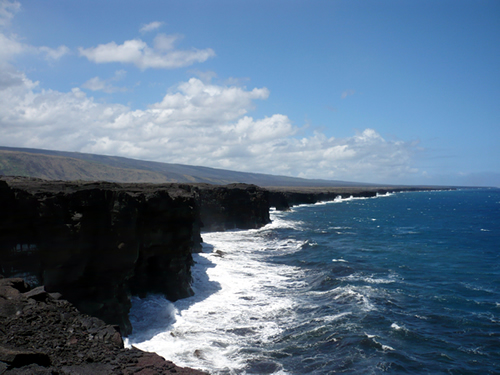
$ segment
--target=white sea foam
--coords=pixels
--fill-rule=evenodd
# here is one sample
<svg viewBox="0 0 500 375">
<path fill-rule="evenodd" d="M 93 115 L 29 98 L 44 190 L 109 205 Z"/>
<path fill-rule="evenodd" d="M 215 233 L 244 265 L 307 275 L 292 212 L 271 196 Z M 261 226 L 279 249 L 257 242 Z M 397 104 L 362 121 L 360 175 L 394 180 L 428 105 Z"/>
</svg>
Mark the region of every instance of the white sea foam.
<svg viewBox="0 0 500 375">
<path fill-rule="evenodd" d="M 393 323 L 391 324 L 391 328 L 392 328 L 396 330 L 401 330 L 402 328 L 402 327 L 395 323 Z"/>
<path fill-rule="evenodd" d="M 409 331 L 404 325 L 400 325 L 395 322 L 393 322 L 390 327 L 396 331 L 408 332 Z"/>
<path fill-rule="evenodd" d="M 340 301 L 338 302 L 353 304 L 357 305 L 365 311 L 370 311 L 375 309 L 375 307 L 371 301 L 369 297 L 373 294 L 373 290 L 369 287 L 359 287 L 351 285 L 336 288 L 331 291 L 334 295 L 334 299 Z"/>
<path fill-rule="evenodd" d="M 340 279 L 352 282 L 360 281 L 365 282 L 371 284 L 388 284 L 393 283 L 396 281 L 397 275 L 393 274 L 391 274 L 387 277 L 386 278 L 374 277 L 373 275 L 367 276 L 359 273 L 355 273 L 347 276 Z"/>
<path fill-rule="evenodd" d="M 181 365 L 203 369 L 215 374 L 274 373 L 334 373 L 340 370 L 331 363 L 352 363 L 342 371 L 353 373 L 375 373 L 393 362 L 395 349 L 403 366 L 414 364 L 415 348 L 424 348 L 437 355 L 443 350 L 459 364 L 480 363 L 483 352 L 492 357 L 495 353 L 480 346 L 488 342 L 498 323 L 499 299 L 495 297 L 494 281 L 468 277 L 460 284 L 447 282 L 446 286 L 458 286 L 456 296 L 464 295 L 481 304 L 476 311 L 468 312 L 464 317 L 479 329 L 466 332 L 467 344 L 459 344 L 463 353 L 456 354 L 456 343 L 449 340 L 441 350 L 431 337 L 444 337 L 439 307 L 453 308 L 449 298 L 437 299 L 429 295 L 427 276 L 437 277 L 432 271 L 422 273 L 424 280 L 418 279 L 419 269 L 428 270 L 427 263 L 435 259 L 424 252 L 412 261 L 397 262 L 400 255 L 394 252 L 394 258 L 378 258 L 381 245 L 372 246 L 368 237 L 341 236 L 367 226 L 374 231 L 379 223 L 384 229 L 384 235 L 411 236 L 417 233 L 424 239 L 428 231 L 420 222 L 398 220 L 395 212 L 387 210 L 388 221 L 372 213 L 370 200 L 344 207 L 314 208 L 295 213 L 271 211 L 272 223 L 260 230 L 203 234 L 205 241 L 214 247 L 206 246 L 202 254 L 194 255 L 197 263 L 193 270 L 195 296 L 173 304 L 157 296 L 151 296 L 141 301 L 135 299 L 131 318 L 136 332 L 128 344 L 155 351 Z M 322 215 L 320 225 L 290 221 L 287 217 L 308 218 L 315 212 Z M 431 369 L 438 373 L 447 364 L 438 358 L 425 358 Z M 488 223 L 478 221 L 474 235 L 489 238 Z M 413 196 L 401 200 L 415 213 L 424 213 L 420 207 L 412 205 Z M 445 322 L 458 332 L 463 332 L 459 322 L 450 315 Z M 360 221 L 339 220 L 349 213 L 349 208 L 362 210 L 362 214 L 349 216 Z M 475 308 L 470 299 L 464 299 L 467 310 Z M 425 243 L 434 244 L 443 247 L 438 237 Z M 300 264 L 301 269 L 277 263 Z M 332 237 L 319 234 L 325 227 Z M 332 348 L 327 354 L 321 354 L 324 348 Z M 356 242 L 352 248 L 348 246 L 351 239 Z M 296 239 L 308 237 L 311 242 Z M 283 259 L 273 255 L 286 255 Z M 379 218 L 374 223 L 370 218 Z"/>
<path fill-rule="evenodd" d="M 376 335 L 372 335 L 365 333 L 366 336 L 374 343 L 383 350 L 386 351 L 392 351 L 396 350 L 392 347 L 388 345 L 385 345 L 381 343 L 374 338 L 378 337 Z"/>
<path fill-rule="evenodd" d="M 352 314 L 351 312 L 343 312 L 345 313 L 341 313 L 334 315 L 325 316 L 320 318 L 314 319 L 314 321 L 316 321 L 325 323 L 329 323 L 340 320 L 341 319 Z"/>
<path fill-rule="evenodd" d="M 389 197 L 395 194 L 396 193 L 391 193 L 387 192 L 389 193 L 383 194 L 376 193 L 376 195 L 372 197 L 355 197 L 351 195 L 351 196 L 344 198 L 340 195 L 335 198 L 332 200 L 325 201 L 321 201 L 310 204 L 300 204 L 293 207 L 299 208 L 302 207 L 320 206 L 329 204 L 333 204 L 361 200 L 373 199 L 376 198 Z M 271 212 L 275 212 L 274 210 Z"/>
<path fill-rule="evenodd" d="M 376 196 L 377 197 L 387 197 L 391 196 L 395 194 L 394 192 L 386 192 L 388 193 L 382 194 L 377 193 Z"/>
<path fill-rule="evenodd" d="M 266 353 L 260 353 L 262 346 L 276 338 L 295 316 L 296 302 L 288 291 L 302 286 L 304 277 L 300 269 L 289 266 L 273 264 L 262 260 L 276 253 L 291 253 L 299 250 L 304 243 L 291 239 L 276 241 L 265 239 L 265 232 L 276 226 L 284 227 L 289 224 L 273 214 L 273 223 L 263 229 L 244 231 L 209 233 L 203 234 L 205 245 L 201 254 L 194 254 L 196 265 L 192 268 L 194 296 L 171 303 L 159 297 L 151 297 L 145 301 L 135 301 L 131 317 L 136 332 L 128 339 L 128 344 L 136 346 L 143 350 L 154 351 L 180 365 L 203 369 L 213 374 L 222 373 L 242 373 L 247 363 Z M 156 319 L 151 321 L 148 329 L 148 319 Z"/>
</svg>

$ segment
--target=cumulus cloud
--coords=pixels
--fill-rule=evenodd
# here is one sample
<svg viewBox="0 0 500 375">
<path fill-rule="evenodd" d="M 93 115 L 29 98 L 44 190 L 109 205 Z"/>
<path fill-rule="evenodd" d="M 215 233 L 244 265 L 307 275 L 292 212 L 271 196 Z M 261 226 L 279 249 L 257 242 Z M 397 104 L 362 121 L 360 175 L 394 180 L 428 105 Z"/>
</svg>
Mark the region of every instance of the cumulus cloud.
<svg viewBox="0 0 500 375">
<path fill-rule="evenodd" d="M 37 55 L 51 61 L 60 59 L 71 51 L 65 46 L 53 47 L 28 45 L 18 37 L 5 31 L 20 6 L 18 1 L 0 0 L 0 140 L 3 145 L 96 153 L 175 163 L 209 166 L 243 171 L 269 173 L 314 178 L 393 182 L 417 172 L 412 166 L 416 143 L 386 140 L 374 129 L 364 129 L 347 138 L 328 137 L 319 131 L 310 134 L 294 125 L 286 115 L 277 113 L 261 118 L 250 116 L 258 100 L 267 100 L 270 94 L 266 87 L 246 89 L 241 80 L 230 79 L 224 84 L 213 84 L 212 80 L 216 75 L 212 72 L 196 73 L 201 78 L 192 78 L 173 87 L 156 102 L 143 109 L 132 109 L 125 105 L 97 101 L 79 88 L 74 88 L 68 92 L 44 89 L 13 66 L 16 57 L 23 54 Z M 95 63 L 108 63 L 115 62 L 133 64 L 140 69 L 156 68 L 169 69 L 188 66 L 215 56 L 213 49 L 180 50 L 175 47 L 182 35 L 158 34 L 150 45 L 140 39 L 127 40 L 121 44 L 113 42 L 89 48 L 79 48 L 80 55 Z M 119 70 L 110 78 L 93 77 L 81 85 L 83 89 L 111 93 L 127 89 L 115 85 L 125 76 L 125 71 Z M 142 26 L 140 32 L 145 33 L 159 29 L 163 23 L 155 21 Z M 353 89 L 342 92 L 342 98 L 355 94 Z"/>
<path fill-rule="evenodd" d="M 0 75 L 0 93 L 8 93 L 7 89 L 13 89 L 15 93 L 19 89 L 18 94 L 27 90 L 32 90 L 38 86 L 38 82 L 34 82 L 28 79 L 25 74 L 18 71 L 14 68 L 7 64 L 3 64 Z"/>
<path fill-rule="evenodd" d="M 146 109 L 135 110 L 123 105 L 97 102 L 77 88 L 69 92 L 36 89 L 37 83 L 29 80 L 24 74 L 14 71 L 8 74 L 2 70 L 0 74 L 0 136 L 2 144 L 115 155 L 150 160 L 225 168 L 234 170 L 280 174 L 313 178 L 326 178 L 365 181 L 393 181 L 395 177 L 416 172 L 411 167 L 415 144 L 399 141 L 388 141 L 372 129 L 365 129 L 348 138 L 333 138 L 319 132 L 299 137 L 299 130 L 284 113 L 261 118 L 255 118 L 249 115 L 256 101 L 268 99 L 269 91 L 265 88 L 255 88 L 215 85 L 193 78 L 174 87 L 160 100 Z"/>
<path fill-rule="evenodd" d="M 151 108 L 157 113 L 161 113 L 162 121 L 175 121 L 181 123 L 185 126 L 197 126 L 208 123 L 217 124 L 215 123 L 223 124 L 228 121 L 232 121 L 246 114 L 253 104 L 253 100 L 260 99 L 267 99 L 269 92 L 265 87 L 260 89 L 254 88 L 251 92 L 239 87 L 229 87 L 206 84 L 196 78 L 192 78 L 187 82 L 182 83 L 177 86 L 176 90 L 166 95 L 161 102 L 151 105 Z"/>
<path fill-rule="evenodd" d="M 119 45 L 114 42 L 98 45 L 97 47 L 85 48 L 80 47 L 79 50 L 80 55 L 85 57 L 90 61 L 97 63 L 110 63 L 115 62 L 133 64 L 142 70 L 150 68 L 170 69 L 188 66 L 198 62 L 203 62 L 210 58 L 215 56 L 215 52 L 209 48 L 201 50 L 197 49 L 185 50 L 178 50 L 174 48 L 174 43 L 181 37 L 178 35 L 170 35 L 160 34 L 155 38 L 153 47 L 148 46 L 147 43 L 139 39 L 128 40 Z"/>
<path fill-rule="evenodd" d="M 9 37 L 0 32 L 0 62 L 6 62 L 10 60 L 15 56 L 23 53 L 26 49 L 24 45 L 18 41 L 17 41 L 15 37 Z"/>
<path fill-rule="evenodd" d="M 163 24 L 163 22 L 155 21 L 150 23 L 149 23 L 142 26 L 140 30 L 141 33 L 145 33 L 159 29 Z"/>
</svg>

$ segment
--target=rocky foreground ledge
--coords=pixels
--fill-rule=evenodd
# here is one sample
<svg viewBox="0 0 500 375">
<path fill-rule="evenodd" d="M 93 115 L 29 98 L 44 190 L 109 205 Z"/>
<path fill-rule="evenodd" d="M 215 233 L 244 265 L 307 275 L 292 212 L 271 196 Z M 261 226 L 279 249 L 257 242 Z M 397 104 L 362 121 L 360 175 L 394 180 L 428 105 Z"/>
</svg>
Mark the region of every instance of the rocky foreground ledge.
<svg viewBox="0 0 500 375">
<path fill-rule="evenodd" d="M 133 374 L 150 375 L 162 374 L 201 375 L 206 373 L 196 370 L 177 366 L 154 353 L 144 352 L 135 348 L 125 350 L 120 332 L 115 327 L 105 324 L 102 320 L 82 314 L 70 303 L 62 299 L 60 293 L 47 293 L 42 286 L 31 290 L 22 278 L 0 278 L 0 374 L 19 375 L 47 374 L 76 375 Z"/>
</svg>

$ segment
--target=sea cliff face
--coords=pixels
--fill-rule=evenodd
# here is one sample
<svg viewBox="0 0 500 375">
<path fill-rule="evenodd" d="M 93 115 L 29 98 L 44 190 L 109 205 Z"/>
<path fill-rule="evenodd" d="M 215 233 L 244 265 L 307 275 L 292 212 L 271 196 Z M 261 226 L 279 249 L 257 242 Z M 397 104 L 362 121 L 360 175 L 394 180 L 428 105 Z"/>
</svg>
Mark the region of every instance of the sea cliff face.
<svg viewBox="0 0 500 375">
<path fill-rule="evenodd" d="M 269 223 L 268 196 L 261 189 L 251 186 L 219 187 L 165 184 L 167 185 L 64 182 L 19 178 L 4 178 L 0 183 L 0 272 L 6 276 L 25 276 L 32 285 L 44 285 L 48 292 L 59 292 L 82 312 L 99 318 L 110 324 L 118 325 L 125 336 L 132 331 L 128 316 L 131 295 L 144 296 L 148 293 L 162 293 L 172 301 L 192 295 L 191 280 L 192 252 L 201 249 L 200 231 L 205 219 L 207 230 L 257 227 Z"/>
<path fill-rule="evenodd" d="M 218 186 L 202 184 L 197 186 L 199 190 L 200 216 L 203 226 L 203 231 L 222 231 L 236 229 L 253 229 L 261 227 L 270 222 L 269 211 L 269 192 L 254 185 L 240 184 L 232 184 L 224 186 Z"/>
</svg>

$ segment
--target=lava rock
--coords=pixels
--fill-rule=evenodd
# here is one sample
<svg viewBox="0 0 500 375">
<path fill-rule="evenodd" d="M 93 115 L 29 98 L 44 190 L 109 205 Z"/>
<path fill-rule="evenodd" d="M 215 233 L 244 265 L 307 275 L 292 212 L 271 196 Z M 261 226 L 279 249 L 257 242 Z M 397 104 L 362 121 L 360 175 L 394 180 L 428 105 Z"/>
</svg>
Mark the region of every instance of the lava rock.
<svg viewBox="0 0 500 375">
<path fill-rule="evenodd" d="M 105 324 L 102 320 L 81 313 L 67 301 L 48 297 L 44 299 L 39 298 L 41 289 L 26 291 L 19 279 L 0 279 L 0 311 L 5 304 L 14 303 L 17 308 L 16 313 L 0 317 L 0 374 L 76 374 L 80 375 L 117 374 L 204 374 L 197 370 L 181 368 L 153 353 L 144 352 L 136 348 L 124 349 L 123 341 L 117 327 Z"/>
</svg>

